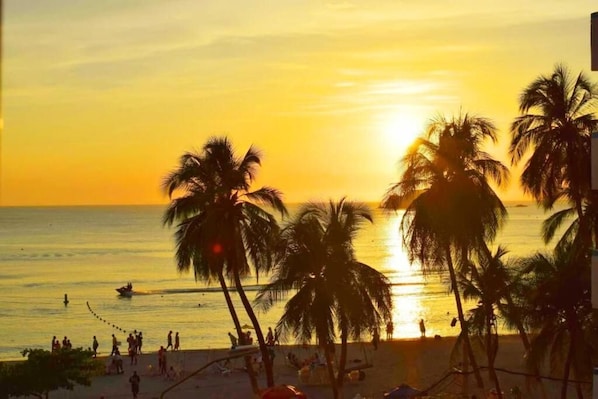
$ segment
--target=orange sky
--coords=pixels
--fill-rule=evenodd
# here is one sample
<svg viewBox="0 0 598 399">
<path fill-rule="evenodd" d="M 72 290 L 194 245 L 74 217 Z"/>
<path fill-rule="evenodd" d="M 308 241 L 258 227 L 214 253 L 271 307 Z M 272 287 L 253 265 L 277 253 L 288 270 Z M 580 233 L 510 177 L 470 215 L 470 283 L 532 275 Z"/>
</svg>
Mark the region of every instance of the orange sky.
<svg viewBox="0 0 598 399">
<path fill-rule="evenodd" d="M 263 164 L 257 184 L 278 187 L 289 202 L 346 197 L 352 200 L 379 201 L 390 184 L 397 180 L 397 162 L 408 142 L 437 112 L 449 116 L 462 111 L 491 118 L 504 134 L 517 113 L 517 99 L 523 88 L 539 75 L 551 73 L 555 63 L 564 62 L 574 73 L 590 71 L 590 14 L 598 8 L 583 0 L 530 2 L 506 0 L 499 2 L 447 1 L 281 1 L 266 5 L 257 1 L 135 0 L 52 0 L 5 0 L 3 82 L 4 130 L 2 134 L 1 205 L 142 204 L 166 203 L 159 184 L 184 151 L 200 148 L 210 135 L 228 135 L 241 155 L 252 143 L 263 152 Z M 507 200 L 519 199 L 518 172 L 514 170 L 511 188 L 501 195 Z M 488 150 L 506 163 L 505 151 L 509 138 L 505 133 L 499 145 Z"/>
</svg>

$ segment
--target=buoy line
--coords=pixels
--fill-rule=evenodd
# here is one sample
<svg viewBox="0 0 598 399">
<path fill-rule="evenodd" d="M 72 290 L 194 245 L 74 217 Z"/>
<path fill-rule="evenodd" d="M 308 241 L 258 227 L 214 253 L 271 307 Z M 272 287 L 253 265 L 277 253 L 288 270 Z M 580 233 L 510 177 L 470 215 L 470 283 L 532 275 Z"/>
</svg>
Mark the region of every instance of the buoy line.
<svg viewBox="0 0 598 399">
<path fill-rule="evenodd" d="M 86 301 L 86 302 L 88 309 L 92 315 L 96 317 L 99 320 L 107 324 L 113 326 L 111 327 L 122 332 L 126 334 L 127 332 L 128 331 L 116 325 L 109 322 L 108 320 L 104 319 L 91 308 L 88 301 Z"/>
</svg>

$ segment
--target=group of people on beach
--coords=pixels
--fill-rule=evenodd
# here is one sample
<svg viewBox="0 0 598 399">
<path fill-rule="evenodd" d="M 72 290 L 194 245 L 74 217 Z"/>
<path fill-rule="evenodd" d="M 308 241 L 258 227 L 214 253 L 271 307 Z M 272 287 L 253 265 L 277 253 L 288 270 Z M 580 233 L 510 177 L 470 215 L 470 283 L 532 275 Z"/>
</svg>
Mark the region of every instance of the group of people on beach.
<svg viewBox="0 0 598 399">
<path fill-rule="evenodd" d="M 167 344 L 165 350 L 168 350 L 169 348 L 173 351 L 178 351 L 180 348 L 180 341 L 179 332 L 175 332 L 174 342 L 174 346 L 173 344 L 173 340 L 172 331 L 171 329 L 167 335 Z"/>
<path fill-rule="evenodd" d="M 378 327 L 374 327 L 372 330 L 372 344 L 375 350 L 377 350 L 381 339 L 380 334 Z M 394 327 L 392 320 L 386 324 L 386 340 L 389 341 L 393 339 Z"/>
<path fill-rule="evenodd" d="M 271 346 L 278 344 L 280 345 L 279 338 L 279 334 L 277 330 L 274 333 L 271 327 L 268 327 L 268 332 L 266 338 L 266 345 Z"/>
<path fill-rule="evenodd" d="M 72 349 L 72 345 L 70 339 L 68 339 L 65 335 L 62 341 L 62 346 L 60 340 L 55 336 L 53 336 L 52 341 L 51 348 L 51 352 L 55 352 L 60 350 L 61 348 L 64 349 Z"/>
<path fill-rule="evenodd" d="M 239 345 L 253 345 L 253 338 L 250 331 L 248 330 L 243 333 L 239 339 L 229 331 L 228 334 L 231 344 L 231 349 L 235 349 Z M 268 332 L 265 338 L 266 346 L 273 346 L 277 344 L 280 344 L 278 335 L 278 331 L 274 332 L 272 328 L 268 326 Z"/>
<path fill-rule="evenodd" d="M 253 339 L 250 331 L 245 331 L 247 332 L 243 333 L 239 339 L 230 332 L 228 332 L 228 334 L 231 344 L 231 349 L 235 349 L 238 345 L 252 345 L 253 343 Z"/>
<path fill-rule="evenodd" d="M 142 353 L 143 339 L 143 335 L 141 331 L 138 333 L 135 329 L 134 333 L 130 333 L 126 340 L 128 345 L 128 353 L 130 357 L 134 358 L 138 355 Z M 120 343 L 114 333 L 111 337 L 112 345 L 112 349 L 110 355 L 114 355 L 118 351 Z M 97 346 L 98 346 L 96 337 L 94 336 L 93 338 L 94 354 L 97 353 Z"/>
</svg>

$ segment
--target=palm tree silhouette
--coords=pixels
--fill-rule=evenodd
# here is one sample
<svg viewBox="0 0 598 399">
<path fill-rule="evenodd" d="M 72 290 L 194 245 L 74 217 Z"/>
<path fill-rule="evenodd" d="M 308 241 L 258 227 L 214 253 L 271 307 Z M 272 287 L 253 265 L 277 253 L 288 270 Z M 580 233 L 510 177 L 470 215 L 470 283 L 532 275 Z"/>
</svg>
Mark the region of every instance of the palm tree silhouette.
<svg viewBox="0 0 598 399">
<path fill-rule="evenodd" d="M 335 399 L 340 397 L 346 362 L 348 337 L 358 340 L 362 334 L 387 322 L 391 317 L 392 300 L 389 281 L 384 275 L 367 265 L 357 261 L 354 254 L 352 241 L 362 224 L 373 219 L 370 210 L 363 204 L 348 202 L 344 198 L 337 202 L 305 204 L 293 220 L 284 227 L 280 244 L 280 258 L 274 270 L 271 282 L 262 289 L 256 299 L 266 310 L 276 301 L 286 297 L 291 290 L 297 291 L 287 302 L 277 328 L 283 336 L 291 334 L 300 342 L 311 342 L 315 331 L 315 338 L 324 351 L 332 390 Z M 338 365 L 338 377 L 333 368 L 333 357 L 329 343 L 335 341 L 337 330 L 341 337 L 341 353 Z"/>
<path fill-rule="evenodd" d="M 240 298 L 255 330 L 266 372 L 268 386 L 274 385 L 272 364 L 260 325 L 243 288 L 242 279 L 250 274 L 250 260 L 257 276 L 272 263 L 272 249 L 279 231 L 276 218 L 258 205 L 266 205 L 284 215 L 287 211 L 281 200 L 281 194 L 273 188 L 264 187 L 254 191 L 249 191 L 260 162 L 259 152 L 251 147 L 243 157 L 237 159 L 231 144 L 227 138 L 210 138 L 200 153 L 186 153 L 181 157 L 178 168 L 171 172 L 164 180 L 163 187 L 172 200 L 163 217 L 163 223 L 169 226 L 178 221 L 175 237 L 177 266 L 180 271 L 188 271 L 192 264 L 196 279 L 209 282 L 216 277 L 222 289 L 238 335 L 242 338 L 242 328 L 232 302 L 225 276 L 230 279 Z M 253 387 L 257 392 L 257 383 L 253 374 L 249 372 Z M 247 368 L 251 370 L 250 360 L 246 359 Z M 173 197 L 178 191 L 182 195 Z"/>
<path fill-rule="evenodd" d="M 496 143 L 497 133 L 494 125 L 489 119 L 463 114 L 449 120 L 440 115 L 431 120 L 424 134 L 416 140 L 402 160 L 402 169 L 399 181 L 387 191 L 382 206 L 393 210 L 393 205 L 407 199 L 408 205 L 400 222 L 404 245 L 407 249 L 410 262 L 418 261 L 425 274 L 449 269 L 450 287 L 454 295 L 466 353 L 474 370 L 478 386 L 482 387 L 483 383 L 469 339 L 468 326 L 464 316 L 458 282 L 458 271 L 476 273 L 475 268 L 470 268 L 469 258 L 473 252 L 484 252 L 487 242 L 492 242 L 508 213 L 497 195 L 489 184 L 489 179 L 500 186 L 507 181 L 509 175 L 507 167 L 480 149 L 486 139 Z"/>
<path fill-rule="evenodd" d="M 552 254 L 539 253 L 520 260 L 526 274 L 524 295 L 527 305 L 526 320 L 534 331 L 528 358 L 528 367 L 534 368 L 543 363 L 548 358 L 552 372 L 562 371 L 563 383 L 560 396 L 566 399 L 568 382 L 572 375 L 579 381 L 591 381 L 592 358 L 595 354 L 594 345 L 598 340 L 596 321 L 592 317 L 592 307 L 590 297 L 590 284 L 589 251 L 586 255 L 587 261 L 580 263 L 573 243 L 555 248 Z M 578 398 L 583 398 L 581 386 L 578 382 L 576 386 Z"/>
</svg>

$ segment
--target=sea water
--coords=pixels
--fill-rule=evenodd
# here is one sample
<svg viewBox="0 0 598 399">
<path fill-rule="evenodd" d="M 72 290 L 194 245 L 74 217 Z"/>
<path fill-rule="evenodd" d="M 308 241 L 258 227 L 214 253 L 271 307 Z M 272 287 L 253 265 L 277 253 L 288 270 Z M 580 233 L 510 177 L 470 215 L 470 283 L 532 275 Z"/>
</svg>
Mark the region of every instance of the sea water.
<svg viewBox="0 0 598 399">
<path fill-rule="evenodd" d="M 24 348 L 49 348 L 54 335 L 61 341 L 66 335 L 74 347 L 91 347 L 93 335 L 99 339 L 99 353 L 110 353 L 112 333 L 122 342 L 134 330 L 144 332 L 144 351 L 155 351 L 166 342 L 168 331 L 179 332 L 182 349 L 223 348 L 230 345 L 227 332 L 235 332 L 219 283 L 196 282 L 193 273 L 178 273 L 174 257 L 173 228 L 164 227 L 160 221 L 166 206 L 0 207 L 0 360 L 19 359 Z M 458 327 L 451 327 L 451 319 L 456 316 L 454 299 L 448 288 L 446 275 L 423 276 L 418 264 L 410 265 L 402 244 L 399 228 L 402 212 L 387 214 L 373 205 L 374 223 L 366 226 L 360 231 L 354 243 L 357 259 L 384 273 L 392 281 L 394 338 L 410 338 L 419 336 L 418 320 L 425 319 L 428 335 L 452 336 L 458 334 Z M 531 203 L 521 204 L 508 204 L 509 219 L 496 241 L 510 250 L 509 256 L 525 256 L 548 249 L 541 240 L 541 224 L 547 215 Z M 284 302 L 267 312 L 257 312 L 262 328 L 274 327 L 283 311 Z M 252 277 L 245 281 L 249 298 L 253 299 L 258 289 L 267 279 L 261 276 L 259 281 Z M 132 281 L 136 294 L 130 298 L 120 297 L 114 289 Z M 237 296 L 233 295 L 242 323 L 250 323 Z M 288 343 L 294 343 L 294 337 L 287 337 Z M 466 303 L 466 310 L 475 305 Z M 291 213 L 298 207 L 290 206 Z"/>
</svg>

